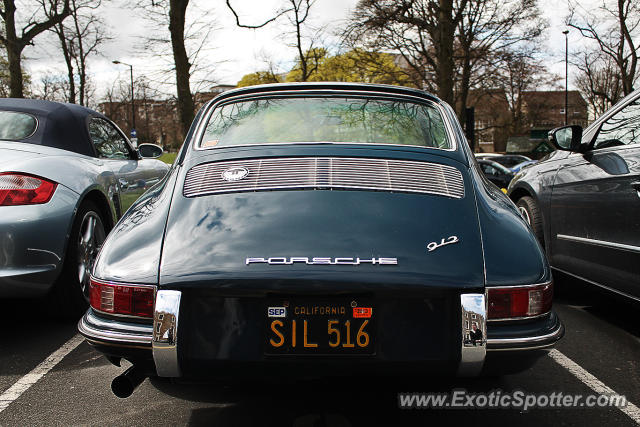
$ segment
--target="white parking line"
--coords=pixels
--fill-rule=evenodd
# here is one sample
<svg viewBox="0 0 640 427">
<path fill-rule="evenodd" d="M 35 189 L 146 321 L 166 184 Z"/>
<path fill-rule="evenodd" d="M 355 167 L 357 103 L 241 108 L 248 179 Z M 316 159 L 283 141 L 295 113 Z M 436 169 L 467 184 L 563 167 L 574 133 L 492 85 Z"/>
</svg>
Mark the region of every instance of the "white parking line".
<svg viewBox="0 0 640 427">
<path fill-rule="evenodd" d="M 10 404 L 18 398 L 45 375 L 63 359 L 68 354 L 84 341 L 84 337 L 80 335 L 75 335 L 61 347 L 49 356 L 32 370 L 17 381 L 7 390 L 0 395 L 0 413 L 6 409 Z"/>
<path fill-rule="evenodd" d="M 554 349 L 549 352 L 549 356 L 560 365 L 566 369 L 582 382 L 595 392 L 599 394 L 619 394 L 602 382 L 579 365 L 556 349 Z M 627 400 L 627 405 L 624 407 L 619 407 L 617 408 L 630 417 L 636 424 L 640 425 L 640 408 Z"/>
</svg>

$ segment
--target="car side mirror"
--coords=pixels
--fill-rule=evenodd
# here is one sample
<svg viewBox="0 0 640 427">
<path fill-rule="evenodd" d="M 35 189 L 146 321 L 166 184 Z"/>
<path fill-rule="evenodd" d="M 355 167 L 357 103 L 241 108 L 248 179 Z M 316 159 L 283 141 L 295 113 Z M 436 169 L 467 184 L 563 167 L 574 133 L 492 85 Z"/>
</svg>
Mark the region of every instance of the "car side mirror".
<svg viewBox="0 0 640 427">
<path fill-rule="evenodd" d="M 556 128 L 548 132 L 548 139 L 550 143 L 558 149 L 566 151 L 571 151 L 576 152 L 580 151 L 580 147 L 582 138 L 582 127 L 578 125 L 572 125 L 570 126 L 565 126 Z"/>
<path fill-rule="evenodd" d="M 163 150 L 160 146 L 153 144 L 143 143 L 138 146 L 137 150 L 139 154 L 142 159 L 152 159 L 159 158 L 163 154 Z"/>
</svg>

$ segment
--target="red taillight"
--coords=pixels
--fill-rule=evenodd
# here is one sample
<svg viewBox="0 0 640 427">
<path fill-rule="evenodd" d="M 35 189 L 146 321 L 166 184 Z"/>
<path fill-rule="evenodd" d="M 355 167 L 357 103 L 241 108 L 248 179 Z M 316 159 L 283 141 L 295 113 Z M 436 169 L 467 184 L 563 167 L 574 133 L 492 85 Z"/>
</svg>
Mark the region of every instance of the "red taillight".
<svg viewBox="0 0 640 427">
<path fill-rule="evenodd" d="M 90 303 L 91 307 L 99 311 L 112 314 L 126 315 L 151 318 L 153 317 L 155 291 L 155 287 L 150 285 L 142 285 L 111 283 L 103 282 L 92 278 L 90 281 Z"/>
<path fill-rule="evenodd" d="M 16 173 L 5 173 L 0 175 L 0 206 L 11 206 L 47 203 L 51 198 L 57 186 L 56 183 L 37 177 Z"/>
<path fill-rule="evenodd" d="M 504 319 L 537 316 L 549 312 L 551 309 L 553 294 L 553 284 L 550 283 L 541 285 L 520 287 L 511 287 L 487 288 L 488 300 L 488 319 Z"/>
</svg>

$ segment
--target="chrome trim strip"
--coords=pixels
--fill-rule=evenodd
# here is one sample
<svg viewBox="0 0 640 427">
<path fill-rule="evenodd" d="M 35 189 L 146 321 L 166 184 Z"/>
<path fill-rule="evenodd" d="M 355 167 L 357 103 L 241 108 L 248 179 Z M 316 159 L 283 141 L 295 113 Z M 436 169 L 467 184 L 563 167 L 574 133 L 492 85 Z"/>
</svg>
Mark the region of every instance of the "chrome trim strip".
<svg viewBox="0 0 640 427">
<path fill-rule="evenodd" d="M 487 321 L 489 324 L 494 323 L 502 323 L 514 321 L 533 320 L 534 320 L 547 316 L 551 313 L 551 309 L 550 311 L 538 315 L 530 316 L 516 317 L 510 318 L 488 319 Z"/>
<path fill-rule="evenodd" d="M 154 362 L 156 367 L 157 375 L 161 377 L 179 377 L 181 372 L 179 365 L 177 349 L 178 339 L 178 324 L 181 296 L 181 292 L 173 290 L 159 290 L 156 295 L 154 315 L 152 348 Z"/>
<path fill-rule="evenodd" d="M 430 162 L 376 158 L 326 157 L 280 157 L 237 160 L 228 160 L 209 162 L 196 165 L 187 172 L 182 193 L 186 197 L 195 197 L 208 194 L 265 191 L 291 189 L 347 189 L 434 194 L 459 199 L 463 198 L 465 194 L 464 178 L 458 169 L 449 165 Z M 235 181 L 226 181 L 221 178 L 221 173 L 235 167 L 245 167 L 249 172 L 245 179 Z"/>
<path fill-rule="evenodd" d="M 546 334 L 530 337 L 504 338 L 487 339 L 487 351 L 510 351 L 532 349 L 550 347 L 556 343 L 564 334 L 564 327 L 560 321 L 558 320 L 557 326 L 553 331 Z M 514 347 L 502 348 L 490 348 L 496 345 L 508 345 Z"/>
<path fill-rule="evenodd" d="M 487 344 L 486 335 L 487 328 L 486 319 L 486 300 L 484 294 L 463 294 L 460 296 L 461 304 L 461 358 L 458 370 L 458 376 L 476 376 L 481 372 L 486 355 L 486 348 Z M 479 331 L 480 335 L 480 339 L 473 336 Z M 473 325 L 477 327 L 476 331 L 473 330 Z"/>
<path fill-rule="evenodd" d="M 487 284 L 486 289 L 502 289 L 523 288 L 528 288 L 541 286 L 545 286 L 553 283 L 553 279 L 548 281 L 535 284 L 518 285 L 498 286 L 494 286 L 488 285 Z"/>
<path fill-rule="evenodd" d="M 640 302 L 640 298 L 636 296 L 627 293 L 601 284 L 573 273 L 567 271 L 553 266 L 551 268 L 558 271 L 576 278 L 584 281 L 595 286 L 597 286 L 611 292 L 615 293 L 624 297 L 629 298 L 635 301 Z"/>
<path fill-rule="evenodd" d="M 633 252 L 640 253 L 640 247 L 638 246 L 628 245 L 624 244 L 581 237 L 567 235 L 561 234 L 557 234 L 558 239 L 588 244 L 610 248 L 623 250 Z"/>
<path fill-rule="evenodd" d="M 453 152 L 457 150 L 458 140 L 444 108 L 437 100 L 410 94 L 392 93 L 377 90 L 357 89 L 336 89 L 319 87 L 315 89 L 297 89 L 293 88 L 284 90 L 269 90 L 262 92 L 239 94 L 222 99 L 209 105 L 209 110 L 204 113 L 198 127 L 194 133 L 192 149 L 198 151 L 239 147 L 255 147 L 277 145 L 315 144 L 356 145 L 373 145 L 430 149 Z M 248 144 L 217 147 L 201 147 L 205 129 L 215 109 L 222 105 L 254 99 L 285 97 L 313 97 L 313 95 L 320 96 L 337 96 L 370 98 L 393 99 L 404 98 L 413 102 L 431 105 L 438 109 L 447 130 L 447 138 L 451 144 L 451 148 L 446 148 L 393 144 L 333 142 L 287 143 Z M 432 96 L 425 92 L 426 96 Z"/>
<path fill-rule="evenodd" d="M 492 353 L 495 352 L 519 351 L 537 350 L 546 349 L 550 349 L 555 344 L 555 340 L 553 343 L 539 345 L 526 347 L 501 348 L 488 348 L 487 351 Z"/>
<path fill-rule="evenodd" d="M 126 345 L 131 344 L 138 344 L 151 345 L 152 337 L 152 326 L 150 325 L 128 323 L 107 319 L 102 319 L 96 316 L 92 310 L 89 310 L 80 320 L 78 324 L 78 329 L 80 333 L 88 339 L 98 341 L 105 341 L 110 343 Z"/>
</svg>

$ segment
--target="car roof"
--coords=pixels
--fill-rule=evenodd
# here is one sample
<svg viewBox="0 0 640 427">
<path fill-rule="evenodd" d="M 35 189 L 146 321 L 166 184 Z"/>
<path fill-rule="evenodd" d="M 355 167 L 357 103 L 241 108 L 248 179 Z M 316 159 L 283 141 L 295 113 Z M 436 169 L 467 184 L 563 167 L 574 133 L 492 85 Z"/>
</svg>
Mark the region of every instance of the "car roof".
<svg viewBox="0 0 640 427">
<path fill-rule="evenodd" d="M 356 96 L 373 97 L 387 97 L 418 102 L 423 100 L 437 104 L 442 108 L 444 117 L 451 126 L 452 149 L 442 150 L 435 150 L 437 154 L 452 158 L 468 166 L 470 157 L 474 155 L 469 151 L 468 144 L 462 144 L 462 130 L 452 108 L 446 103 L 435 96 L 423 90 L 403 86 L 379 84 L 352 82 L 289 82 L 249 86 L 233 89 L 220 93 L 205 104 L 198 112 L 197 118 L 206 119 L 207 112 L 221 104 L 259 97 L 299 96 L 304 97 Z M 179 164 L 191 153 L 198 151 L 205 155 L 207 150 L 192 150 L 193 144 L 189 144 L 181 153 L 178 159 Z M 426 147 L 414 147 L 390 144 L 390 147 L 401 149 L 422 149 Z M 188 139 L 194 134 L 195 129 L 191 127 Z"/>
<path fill-rule="evenodd" d="M 91 109 L 76 104 L 60 103 L 46 100 L 11 98 L 0 98 L 0 111 L 7 111 L 27 113 L 36 118 L 38 123 L 36 130 L 33 134 L 18 141 L 22 142 L 54 147 L 90 156 L 96 155 L 90 143 L 87 122 L 87 117 L 99 117 L 108 120 L 105 116 Z"/>
<path fill-rule="evenodd" d="M 223 99 L 237 96 L 261 93 L 274 93 L 288 91 L 305 91 L 316 90 L 322 92 L 329 92 L 336 91 L 340 92 L 357 91 L 361 91 L 410 96 L 425 98 L 438 103 L 442 102 L 435 96 L 423 90 L 403 86 L 367 83 L 337 82 L 292 82 L 288 83 L 278 83 L 249 86 L 233 89 L 222 93 L 212 100 L 217 102 Z"/>
</svg>

